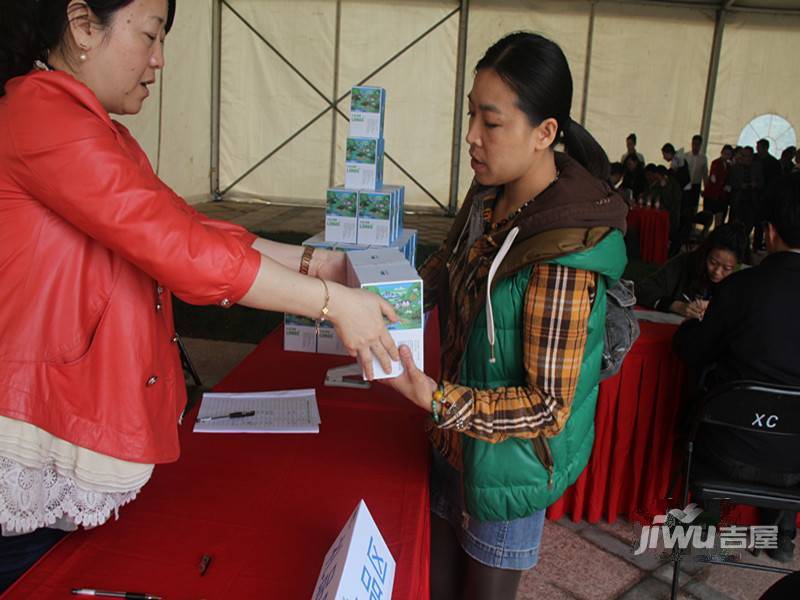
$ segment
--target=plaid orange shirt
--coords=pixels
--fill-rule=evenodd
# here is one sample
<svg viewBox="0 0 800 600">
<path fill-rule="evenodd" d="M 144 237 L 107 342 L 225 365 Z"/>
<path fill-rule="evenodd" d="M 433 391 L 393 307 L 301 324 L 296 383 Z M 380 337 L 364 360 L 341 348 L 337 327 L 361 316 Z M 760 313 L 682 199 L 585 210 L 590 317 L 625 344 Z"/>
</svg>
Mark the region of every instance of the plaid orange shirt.
<svg viewBox="0 0 800 600">
<path fill-rule="evenodd" d="M 596 290 L 596 273 L 549 263 L 534 264 L 526 292 L 523 320 L 523 362 L 526 374 L 526 386 L 475 389 L 444 381 L 445 402 L 449 406 L 440 425 L 440 429 L 455 430 L 492 443 L 498 443 L 510 437 L 531 438 L 541 435 L 552 436 L 560 432 L 569 415 L 578 379 L 587 339 L 587 326 Z M 444 267 L 441 254 L 437 252 L 424 267 L 425 272 Z M 437 435 L 434 430 L 434 438 L 439 438 L 437 445 L 447 456 L 451 440 L 449 435 Z M 491 221 L 491 209 L 483 214 L 487 224 Z"/>
</svg>

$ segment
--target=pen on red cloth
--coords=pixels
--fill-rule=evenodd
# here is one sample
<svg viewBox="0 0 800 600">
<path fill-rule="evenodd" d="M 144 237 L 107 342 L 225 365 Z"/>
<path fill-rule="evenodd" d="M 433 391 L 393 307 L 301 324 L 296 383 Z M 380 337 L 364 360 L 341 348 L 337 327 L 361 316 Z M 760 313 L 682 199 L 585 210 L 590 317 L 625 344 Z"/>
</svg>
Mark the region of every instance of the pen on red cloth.
<svg viewBox="0 0 800 600">
<path fill-rule="evenodd" d="M 201 559 L 199 566 L 199 570 L 201 577 L 205 574 L 212 560 L 212 556 L 208 554 L 204 554 Z"/>
<path fill-rule="evenodd" d="M 201 423 L 219 419 L 232 419 L 248 417 L 256 415 L 254 409 L 253 411 L 241 412 L 232 412 L 227 414 L 198 418 L 197 421 Z"/>
<path fill-rule="evenodd" d="M 129 600 L 161 600 L 162 597 L 146 593 L 134 592 L 123 592 L 103 590 L 93 589 L 72 589 L 71 592 L 74 595 L 88 596 L 103 597 L 122 598 Z"/>
</svg>

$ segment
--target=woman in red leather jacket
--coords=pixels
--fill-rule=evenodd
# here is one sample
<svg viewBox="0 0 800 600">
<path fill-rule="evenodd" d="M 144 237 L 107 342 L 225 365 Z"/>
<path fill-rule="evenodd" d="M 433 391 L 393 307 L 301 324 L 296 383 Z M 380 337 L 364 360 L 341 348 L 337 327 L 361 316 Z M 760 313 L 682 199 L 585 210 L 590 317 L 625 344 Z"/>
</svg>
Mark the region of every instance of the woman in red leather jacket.
<svg viewBox="0 0 800 600">
<path fill-rule="evenodd" d="M 193 304 L 242 305 L 332 320 L 348 350 L 369 368 L 373 352 L 387 368 L 397 351 L 384 326 L 384 318 L 397 319 L 390 306 L 376 295 L 343 286 L 344 254 L 309 250 L 262 240 L 241 227 L 200 215 L 158 179 L 132 135 L 108 114 L 137 114 L 164 62 L 163 43 L 175 15 L 175 0 L 0 0 L 0 483 L 0 592 L 56 540 L 62 530 L 101 524 L 133 498 L 150 477 L 153 465 L 178 459 L 177 420 L 186 400 L 172 317 L 170 292 Z"/>
</svg>

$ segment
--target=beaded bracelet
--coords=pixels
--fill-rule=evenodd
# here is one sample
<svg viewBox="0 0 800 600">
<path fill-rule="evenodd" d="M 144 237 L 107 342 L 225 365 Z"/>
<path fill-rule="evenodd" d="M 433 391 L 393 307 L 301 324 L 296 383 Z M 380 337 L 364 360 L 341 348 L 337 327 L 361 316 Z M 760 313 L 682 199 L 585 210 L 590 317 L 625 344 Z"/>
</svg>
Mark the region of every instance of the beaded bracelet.
<svg viewBox="0 0 800 600">
<path fill-rule="evenodd" d="M 440 424 L 444 410 L 444 392 L 443 385 L 439 383 L 439 385 L 432 395 L 431 405 L 432 409 L 432 417 L 435 424 Z"/>
<path fill-rule="evenodd" d="M 441 415 L 439 409 L 439 402 L 434 398 L 432 398 L 431 403 L 432 414 L 432 418 L 435 424 L 439 425 L 441 421 Z"/>
</svg>

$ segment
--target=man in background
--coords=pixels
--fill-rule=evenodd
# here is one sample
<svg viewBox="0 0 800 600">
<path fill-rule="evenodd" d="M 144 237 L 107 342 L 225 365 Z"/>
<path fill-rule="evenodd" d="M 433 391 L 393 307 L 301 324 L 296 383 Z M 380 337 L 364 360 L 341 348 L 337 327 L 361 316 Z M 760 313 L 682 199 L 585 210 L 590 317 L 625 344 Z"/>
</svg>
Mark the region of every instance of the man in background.
<svg viewBox="0 0 800 600">
<path fill-rule="evenodd" d="M 636 150 L 637 138 L 636 133 L 631 133 L 626 139 L 626 146 L 627 150 L 621 157 L 619 162 L 624 165 L 628 156 L 632 154 L 636 155 L 638 159 L 640 164 L 645 165 L 644 155 Z"/>
<path fill-rule="evenodd" d="M 759 266 L 734 273 L 719 284 L 702 320 L 686 320 L 675 335 L 674 345 L 677 352 L 690 367 L 716 366 L 710 377 L 712 386 L 743 380 L 800 387 L 800 320 L 795 317 L 800 302 L 800 172 L 779 180 L 769 204 L 765 234 L 769 254 Z M 699 431 L 696 445 L 699 460 L 731 478 L 782 487 L 800 485 L 800 449 L 793 439 L 777 435 L 772 441 L 745 431 L 706 426 Z M 766 551 L 769 557 L 787 563 L 793 557 L 796 513 L 761 510 L 763 524 L 778 524 L 778 548 Z"/>
<path fill-rule="evenodd" d="M 691 219 L 697 213 L 702 186 L 707 185 L 708 171 L 708 160 L 706 155 L 701 152 L 703 138 L 699 135 L 693 135 L 691 143 L 691 151 L 685 157 L 689 171 L 690 177 L 690 187 L 686 195 L 687 205 L 682 207 L 682 214 L 686 214 Z"/>
<path fill-rule="evenodd" d="M 772 189 L 782 175 L 782 169 L 780 161 L 769 153 L 770 142 L 766 139 L 762 139 L 757 142 L 755 162 L 760 168 L 763 188 L 756 190 L 757 197 L 754 227 L 753 247 L 754 251 L 764 250 L 764 231 L 763 222 L 768 211 L 767 203 Z"/>
</svg>

